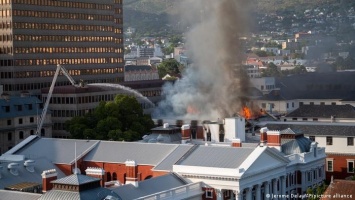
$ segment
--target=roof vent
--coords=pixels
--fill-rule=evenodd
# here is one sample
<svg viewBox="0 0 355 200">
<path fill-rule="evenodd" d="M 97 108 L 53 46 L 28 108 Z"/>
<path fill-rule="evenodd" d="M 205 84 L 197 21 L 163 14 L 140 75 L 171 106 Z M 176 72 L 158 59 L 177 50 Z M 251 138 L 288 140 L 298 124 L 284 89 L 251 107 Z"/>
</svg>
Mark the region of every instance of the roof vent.
<svg viewBox="0 0 355 200">
<path fill-rule="evenodd" d="M 163 126 L 163 128 L 169 128 L 169 123 L 164 123 Z"/>
<path fill-rule="evenodd" d="M 35 161 L 33 160 L 26 160 L 24 163 L 25 168 L 26 166 L 26 170 L 32 173 L 34 172 Z"/>
<path fill-rule="evenodd" d="M 11 174 L 14 174 L 12 175 L 18 176 L 19 174 L 18 170 L 19 166 L 19 164 L 17 163 L 10 163 L 8 166 L 8 168 Z"/>
</svg>

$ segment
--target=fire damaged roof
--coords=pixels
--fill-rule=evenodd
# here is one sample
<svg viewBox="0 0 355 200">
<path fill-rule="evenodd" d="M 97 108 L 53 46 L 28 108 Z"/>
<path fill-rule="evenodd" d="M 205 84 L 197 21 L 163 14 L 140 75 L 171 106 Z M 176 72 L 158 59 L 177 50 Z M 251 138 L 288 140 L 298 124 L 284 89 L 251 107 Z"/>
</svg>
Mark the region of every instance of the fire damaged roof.
<svg viewBox="0 0 355 200">
<path fill-rule="evenodd" d="M 355 118 L 355 110 L 353 106 L 349 105 L 304 105 L 285 116 L 288 117 L 309 117 L 326 118 L 330 118 L 334 116 L 338 118 Z"/>
<path fill-rule="evenodd" d="M 263 100 L 269 100 L 276 101 L 281 100 L 304 99 L 338 99 L 350 101 L 355 99 L 355 82 L 352 80 L 355 80 L 355 72 L 334 72 L 332 73 L 310 73 L 277 78 L 275 78 L 275 82 L 276 88 L 280 88 L 281 91 L 275 90 L 264 96 L 259 99 Z"/>
<path fill-rule="evenodd" d="M 289 128 L 295 131 L 299 131 L 305 135 L 310 135 L 329 136 L 355 136 L 355 126 L 353 125 L 341 124 L 333 124 L 335 123 L 327 124 L 313 124 L 308 122 L 308 123 L 295 122 L 293 123 L 271 123 L 264 125 L 270 130 L 283 130 Z"/>
</svg>

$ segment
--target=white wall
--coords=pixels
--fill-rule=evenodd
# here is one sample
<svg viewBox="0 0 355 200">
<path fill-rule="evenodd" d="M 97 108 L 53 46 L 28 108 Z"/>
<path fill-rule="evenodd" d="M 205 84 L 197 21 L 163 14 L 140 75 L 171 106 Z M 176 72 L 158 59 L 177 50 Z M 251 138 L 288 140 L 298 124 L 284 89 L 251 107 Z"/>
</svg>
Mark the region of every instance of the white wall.
<svg viewBox="0 0 355 200">
<path fill-rule="evenodd" d="M 331 145 L 326 145 L 326 136 L 315 136 L 315 141 L 318 142 L 318 146 L 321 147 L 325 147 L 326 154 L 327 153 L 333 152 L 342 153 L 355 153 L 355 146 L 347 146 L 347 138 L 346 136 L 342 137 L 339 136 L 335 137 L 333 135 L 333 144 Z"/>
</svg>

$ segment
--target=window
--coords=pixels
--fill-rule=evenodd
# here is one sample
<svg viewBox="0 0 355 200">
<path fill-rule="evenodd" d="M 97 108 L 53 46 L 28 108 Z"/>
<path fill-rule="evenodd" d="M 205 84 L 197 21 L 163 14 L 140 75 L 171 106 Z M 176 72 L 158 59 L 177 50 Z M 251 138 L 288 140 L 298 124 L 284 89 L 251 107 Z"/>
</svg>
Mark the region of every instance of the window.
<svg viewBox="0 0 355 200">
<path fill-rule="evenodd" d="M 336 103 L 334 102 L 332 102 L 331 105 L 336 105 Z"/>
<path fill-rule="evenodd" d="M 12 133 L 10 131 L 8 134 L 8 141 L 11 141 L 12 139 Z"/>
<path fill-rule="evenodd" d="M 354 160 L 348 160 L 347 163 L 347 172 L 350 173 L 354 173 Z"/>
<path fill-rule="evenodd" d="M 303 102 L 299 102 L 299 106 L 303 106 Z"/>
<path fill-rule="evenodd" d="M 294 107 L 294 102 L 292 102 L 292 107 Z"/>
<path fill-rule="evenodd" d="M 297 118 L 292 118 L 293 121 L 297 121 Z"/>
<path fill-rule="evenodd" d="M 23 119 L 21 118 L 19 118 L 19 124 L 23 124 Z"/>
<path fill-rule="evenodd" d="M 213 198 L 213 190 L 211 189 L 206 189 L 206 193 L 205 194 L 206 198 Z"/>
<path fill-rule="evenodd" d="M 326 144 L 328 145 L 332 145 L 333 143 L 332 137 L 326 137 Z"/>
<path fill-rule="evenodd" d="M 315 140 L 315 136 L 309 136 L 309 138 L 313 143 Z"/>
<path fill-rule="evenodd" d="M 30 123 L 33 123 L 34 121 L 34 117 L 30 117 Z"/>
<path fill-rule="evenodd" d="M 45 136 L 45 129 L 43 127 L 41 130 L 41 136 Z"/>
<path fill-rule="evenodd" d="M 19 139 L 23 139 L 24 137 L 24 133 L 25 132 L 21 131 L 19 133 Z"/>
<path fill-rule="evenodd" d="M 12 125 L 11 120 L 7 120 L 7 125 L 11 125 L 11 123 Z"/>
<path fill-rule="evenodd" d="M 302 118 L 303 121 L 307 121 L 309 119 L 305 118 Z"/>
<path fill-rule="evenodd" d="M 347 140 L 347 145 L 350 146 L 354 146 L 354 138 L 352 137 L 348 137 Z"/>
<path fill-rule="evenodd" d="M 320 105 L 325 105 L 325 102 L 320 102 Z"/>
<path fill-rule="evenodd" d="M 333 172 L 333 160 L 327 160 L 327 171 L 329 172 Z"/>
<path fill-rule="evenodd" d="M 314 102 L 310 102 L 310 105 L 314 105 Z"/>
<path fill-rule="evenodd" d="M 286 107 L 288 110 L 289 106 L 289 103 L 286 103 Z"/>
</svg>

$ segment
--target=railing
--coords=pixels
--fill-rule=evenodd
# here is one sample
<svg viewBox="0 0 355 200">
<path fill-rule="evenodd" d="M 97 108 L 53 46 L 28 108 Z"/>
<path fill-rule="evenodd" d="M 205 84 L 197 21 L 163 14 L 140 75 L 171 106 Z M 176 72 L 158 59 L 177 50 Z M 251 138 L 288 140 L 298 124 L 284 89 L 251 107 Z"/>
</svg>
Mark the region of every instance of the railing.
<svg viewBox="0 0 355 200">
<path fill-rule="evenodd" d="M 175 188 L 174 188 L 170 190 L 164 191 L 146 196 L 142 197 L 136 199 L 139 200 L 165 200 L 170 199 L 168 200 L 175 199 L 184 199 L 190 197 L 192 197 L 203 194 L 201 182 L 196 182 L 198 183 L 193 183 Z"/>
</svg>

